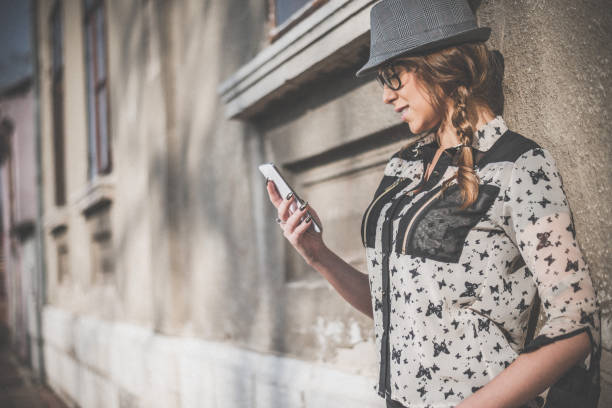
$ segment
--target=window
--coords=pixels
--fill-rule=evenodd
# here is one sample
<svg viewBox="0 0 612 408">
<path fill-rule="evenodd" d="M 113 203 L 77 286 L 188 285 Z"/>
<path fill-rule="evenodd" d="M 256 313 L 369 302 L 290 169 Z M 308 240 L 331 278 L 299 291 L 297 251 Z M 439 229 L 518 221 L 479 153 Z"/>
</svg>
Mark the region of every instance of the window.
<svg viewBox="0 0 612 408">
<path fill-rule="evenodd" d="M 297 23 L 305 18 L 329 0 L 269 0 L 270 12 L 270 18 L 272 29 L 270 32 L 270 39 L 273 41 L 283 34 Z"/>
<path fill-rule="evenodd" d="M 55 205 L 60 206 L 65 204 L 66 198 L 65 175 L 64 140 L 64 72 L 63 49 L 63 38 L 62 11 L 61 2 L 57 1 L 52 10 L 50 18 L 51 60 L 52 90 L 53 146 L 55 170 Z"/>
<path fill-rule="evenodd" d="M 84 0 L 85 16 L 85 47 L 86 69 L 87 103 L 88 116 L 89 168 L 88 176 L 92 180 L 97 174 L 110 172 L 112 167 L 109 127 L 108 91 L 106 45 L 106 28 L 105 9 L 103 0 Z"/>
</svg>

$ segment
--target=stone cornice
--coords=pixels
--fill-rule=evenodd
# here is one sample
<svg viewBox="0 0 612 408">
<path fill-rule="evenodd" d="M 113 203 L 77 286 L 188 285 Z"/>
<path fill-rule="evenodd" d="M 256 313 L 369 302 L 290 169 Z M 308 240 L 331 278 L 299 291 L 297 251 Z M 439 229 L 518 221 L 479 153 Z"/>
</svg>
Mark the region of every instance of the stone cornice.
<svg viewBox="0 0 612 408">
<path fill-rule="evenodd" d="M 322 6 L 286 33 L 275 42 L 261 51 L 258 55 L 219 85 L 217 91 L 226 106 L 225 113 L 226 118 L 246 119 L 264 110 L 268 103 L 281 98 L 288 92 L 302 86 L 327 70 L 343 66 L 354 65 L 360 57 L 358 50 L 366 48 L 369 40 L 369 11 L 375 0 L 332 0 Z"/>
</svg>

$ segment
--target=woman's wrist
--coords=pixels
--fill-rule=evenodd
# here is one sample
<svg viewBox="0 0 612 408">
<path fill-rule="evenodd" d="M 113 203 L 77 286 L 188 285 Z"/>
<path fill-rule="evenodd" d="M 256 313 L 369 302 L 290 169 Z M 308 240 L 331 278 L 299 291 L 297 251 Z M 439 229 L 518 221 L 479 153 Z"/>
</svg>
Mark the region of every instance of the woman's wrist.
<svg viewBox="0 0 612 408">
<path fill-rule="evenodd" d="M 308 265 L 316 269 L 324 264 L 325 260 L 331 251 L 329 249 L 321 239 L 320 244 L 312 250 L 312 256 L 308 257 L 305 259 Z"/>
</svg>

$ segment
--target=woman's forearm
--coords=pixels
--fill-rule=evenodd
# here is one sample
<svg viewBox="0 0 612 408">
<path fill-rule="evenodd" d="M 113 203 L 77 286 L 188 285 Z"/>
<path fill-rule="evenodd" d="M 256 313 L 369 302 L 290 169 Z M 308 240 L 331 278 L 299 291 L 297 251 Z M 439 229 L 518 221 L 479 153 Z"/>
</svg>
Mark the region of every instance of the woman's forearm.
<svg viewBox="0 0 612 408">
<path fill-rule="evenodd" d="M 590 340 L 586 331 L 577 335 L 549 344 L 529 353 L 521 354 L 513 363 L 486 385 L 461 403 L 457 408 L 510 408 L 517 407 L 534 398 L 557 381 L 563 374 L 587 355 L 591 346 Z"/>
<path fill-rule="evenodd" d="M 355 268 L 343 260 L 328 248 L 325 245 L 322 250 L 318 251 L 316 260 L 309 262 L 310 265 L 329 281 L 341 296 L 355 308 L 369 317 L 373 318 L 371 298 L 368 276 Z"/>
</svg>

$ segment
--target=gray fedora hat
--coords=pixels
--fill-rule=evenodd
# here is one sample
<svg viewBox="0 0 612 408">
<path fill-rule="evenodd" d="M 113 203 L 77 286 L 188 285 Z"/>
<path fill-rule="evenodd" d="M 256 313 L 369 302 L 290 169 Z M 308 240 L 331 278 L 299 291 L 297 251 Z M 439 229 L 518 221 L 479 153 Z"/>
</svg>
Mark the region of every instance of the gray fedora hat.
<svg viewBox="0 0 612 408">
<path fill-rule="evenodd" d="M 370 15 L 371 22 L 370 39 L 370 57 L 366 64 L 356 73 L 357 77 L 365 76 L 376 71 L 380 65 L 394 58 L 428 51 L 466 42 L 486 41 L 490 35 L 491 29 L 487 27 L 478 27 L 474 16 L 466 0 L 383 0 L 372 7 Z"/>
</svg>

